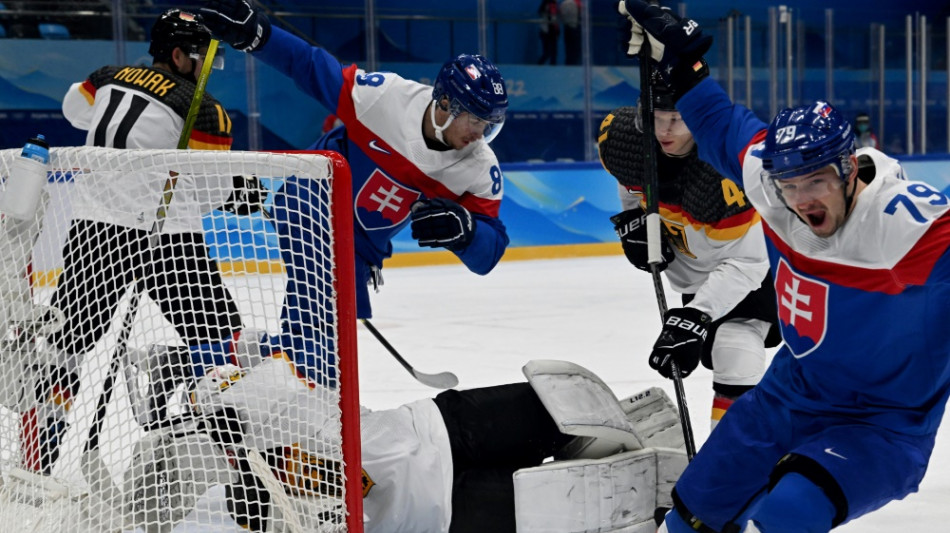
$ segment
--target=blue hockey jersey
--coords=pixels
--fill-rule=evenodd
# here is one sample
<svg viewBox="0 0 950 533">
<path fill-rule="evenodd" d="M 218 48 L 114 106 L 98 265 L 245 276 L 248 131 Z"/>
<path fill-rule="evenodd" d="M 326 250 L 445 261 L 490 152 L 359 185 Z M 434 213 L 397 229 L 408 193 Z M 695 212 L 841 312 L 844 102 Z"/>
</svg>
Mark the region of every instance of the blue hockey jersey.
<svg viewBox="0 0 950 533">
<path fill-rule="evenodd" d="M 859 149 L 858 154 L 873 158 L 876 176 L 857 197 L 846 223 L 828 238 L 819 238 L 784 205 L 771 202 L 763 189 L 761 160 L 751 154 L 764 138 L 766 125 L 743 106 L 734 105 L 714 80 L 706 79 L 679 99 L 677 107 L 697 141 L 701 156 L 726 176 L 742 180 L 748 197 L 763 218 L 784 343 L 759 386 L 801 411 L 839 415 L 907 434 L 934 434 L 943 415 L 950 386 L 950 331 L 945 320 L 950 314 L 950 219 L 948 198 L 929 184 L 905 180 L 898 162 L 871 148 Z"/>
</svg>

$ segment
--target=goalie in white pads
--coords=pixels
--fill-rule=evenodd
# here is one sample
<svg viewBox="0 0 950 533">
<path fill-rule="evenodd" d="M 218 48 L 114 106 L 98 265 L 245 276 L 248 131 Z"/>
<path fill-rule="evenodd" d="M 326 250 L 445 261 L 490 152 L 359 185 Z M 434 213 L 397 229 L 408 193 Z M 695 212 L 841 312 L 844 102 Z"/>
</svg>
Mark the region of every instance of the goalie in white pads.
<svg viewBox="0 0 950 533">
<path fill-rule="evenodd" d="M 485 532 L 654 531 L 654 508 L 670 506 L 669 491 L 686 463 L 677 413 L 662 390 L 654 388 L 620 402 L 599 378 L 577 365 L 555 361 L 531 361 L 524 369 L 530 382 L 459 391 L 452 390 L 390 410 L 361 412 L 363 486 L 365 530 L 370 533 Z M 340 475 L 339 451 L 325 443 L 327 436 L 339 434 L 320 403 L 328 400 L 298 376 L 288 359 L 277 355 L 252 368 L 218 367 L 205 374 L 192 397 L 200 428 L 242 465 L 230 474 L 225 493 L 230 514 L 241 526 L 256 531 L 294 530 L 311 531 L 343 519 L 334 512 L 334 492 L 324 480 Z M 183 517 L 200 494 L 200 489 L 160 500 L 180 502 L 180 508 L 165 513 L 138 508 L 141 515 Z M 135 476 L 140 482 L 128 493 L 155 494 L 154 477 Z M 176 447 L 162 440 L 162 460 L 177 464 Z M 271 469 L 252 473 L 246 464 L 259 454 Z M 303 501 L 309 501 L 319 512 L 299 513 Z M 149 445 L 133 463 L 147 463 Z M 215 476 L 205 473 L 201 482 L 210 483 Z M 620 486 L 610 476 L 620 476 L 627 482 Z M 191 447 L 205 441 L 189 436 Z M 567 461 L 542 462 L 553 456 Z"/>
</svg>

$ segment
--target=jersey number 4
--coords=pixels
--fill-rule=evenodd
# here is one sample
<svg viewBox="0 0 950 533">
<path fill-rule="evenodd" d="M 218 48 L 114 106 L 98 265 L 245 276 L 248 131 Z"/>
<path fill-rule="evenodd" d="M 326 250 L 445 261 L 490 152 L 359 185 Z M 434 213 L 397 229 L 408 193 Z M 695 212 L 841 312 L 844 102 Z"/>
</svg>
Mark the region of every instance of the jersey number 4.
<svg viewBox="0 0 950 533">
<path fill-rule="evenodd" d="M 117 111 L 127 94 L 127 92 L 113 88 L 110 93 L 109 100 L 106 110 L 96 127 L 94 138 L 94 145 L 100 147 L 126 148 L 128 136 L 134 124 L 142 114 L 149 103 L 147 99 L 137 94 L 132 94 L 130 102 L 115 132 L 111 144 L 107 143 L 106 137 L 109 126 L 113 121 Z"/>
</svg>

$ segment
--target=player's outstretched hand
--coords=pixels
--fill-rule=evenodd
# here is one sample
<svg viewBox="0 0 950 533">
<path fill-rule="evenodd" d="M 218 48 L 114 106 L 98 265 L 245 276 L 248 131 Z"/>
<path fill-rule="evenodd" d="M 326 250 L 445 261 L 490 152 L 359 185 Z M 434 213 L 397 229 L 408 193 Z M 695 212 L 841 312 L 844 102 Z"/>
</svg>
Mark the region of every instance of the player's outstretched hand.
<svg viewBox="0 0 950 533">
<path fill-rule="evenodd" d="M 646 221 L 646 213 L 642 208 L 638 207 L 612 216 L 610 220 L 614 223 L 614 229 L 620 239 L 626 258 L 637 268 L 647 272 L 651 272 L 651 266 L 648 260 L 648 255 Z M 662 261 L 656 264 L 657 271 L 661 272 L 667 268 L 668 264 L 674 260 L 674 253 L 665 236 L 661 235 L 661 249 Z"/>
<path fill-rule="evenodd" d="M 460 251 L 465 249 L 470 243 L 474 235 L 474 221 L 467 209 L 455 202 L 444 198 L 417 200 L 411 207 L 411 224 L 412 238 L 416 239 L 421 247 L 443 247 L 453 251 Z"/>
<path fill-rule="evenodd" d="M 208 27 L 214 36 L 226 42 L 236 49 L 247 52 L 252 52 L 264 46 L 270 36 L 271 26 L 267 16 L 253 9 L 246 0 L 206 0 L 203 6 L 198 8 L 202 23 Z"/>
<path fill-rule="evenodd" d="M 672 378 L 671 362 L 675 361 L 679 368 L 681 377 L 686 378 L 698 365 L 701 358 L 703 345 L 706 339 L 708 328 L 711 323 L 711 317 L 705 313 L 694 308 L 685 307 L 670 309 L 664 316 L 664 322 L 662 331 L 649 357 L 649 365 L 666 378 Z"/>
</svg>

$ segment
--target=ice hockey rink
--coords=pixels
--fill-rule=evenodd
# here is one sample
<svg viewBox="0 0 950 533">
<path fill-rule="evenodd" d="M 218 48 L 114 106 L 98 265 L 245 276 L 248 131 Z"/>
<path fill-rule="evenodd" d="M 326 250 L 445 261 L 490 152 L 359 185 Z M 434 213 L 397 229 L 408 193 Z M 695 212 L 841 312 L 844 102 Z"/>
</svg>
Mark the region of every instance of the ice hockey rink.
<svg viewBox="0 0 950 533">
<path fill-rule="evenodd" d="M 651 277 L 628 264 L 622 255 L 555 260 L 503 261 L 488 276 L 477 276 L 460 265 L 393 268 L 384 269 L 385 283 L 378 294 L 372 294 L 374 313 L 373 324 L 417 370 L 430 373 L 448 371 L 457 375 L 461 389 L 524 381 L 521 368 L 530 359 L 555 359 L 575 362 L 598 374 L 620 399 L 653 386 L 661 386 L 674 399 L 672 384 L 661 377 L 647 365 L 647 356 L 659 330 L 660 320 Z M 943 428 L 920 492 L 837 529 L 842 532 L 891 533 L 912 526 L 915 532 L 944 532 L 950 516 L 946 503 L 950 498 L 950 444 L 945 441 L 950 429 Z M 358 326 L 361 404 L 371 409 L 387 409 L 440 392 L 415 381 L 365 328 Z M 227 515 L 221 486 L 212 488 L 196 505 L 197 511 L 176 527 L 175 532 L 243 532 Z M 701 367 L 684 382 L 697 447 L 708 437 L 711 402 L 711 372 Z M 678 296 L 666 288 L 670 305 L 679 304 Z M 77 425 L 76 435 L 85 435 L 85 428 Z M 108 441 L 111 434 L 107 428 L 103 438 Z"/>
<path fill-rule="evenodd" d="M 524 380 L 520 368 L 530 359 L 557 359 L 573 361 L 595 372 L 621 397 L 654 386 L 662 386 L 673 399 L 672 383 L 659 377 L 647 364 L 647 355 L 659 331 L 660 322 L 651 277 L 629 265 L 622 256 L 502 262 L 485 278 L 472 274 L 461 265 L 385 269 L 385 287 L 373 296 L 374 324 L 409 362 L 423 372 L 451 371 L 459 377 L 461 389 Z M 943 532 L 950 518 L 950 445 L 947 441 L 950 430 L 946 425 L 940 433 L 929 469 L 919 492 L 834 530 L 843 532 L 889 533 L 910 528 L 916 531 Z M 439 392 L 414 381 L 367 331 L 359 328 L 361 402 L 372 409 L 387 408 Z M 708 437 L 711 402 L 711 372 L 701 368 L 684 381 L 697 447 Z M 670 304 L 679 304 L 678 296 L 666 289 Z"/>
</svg>

